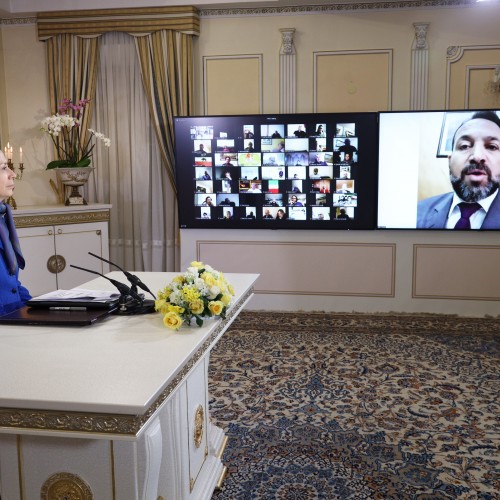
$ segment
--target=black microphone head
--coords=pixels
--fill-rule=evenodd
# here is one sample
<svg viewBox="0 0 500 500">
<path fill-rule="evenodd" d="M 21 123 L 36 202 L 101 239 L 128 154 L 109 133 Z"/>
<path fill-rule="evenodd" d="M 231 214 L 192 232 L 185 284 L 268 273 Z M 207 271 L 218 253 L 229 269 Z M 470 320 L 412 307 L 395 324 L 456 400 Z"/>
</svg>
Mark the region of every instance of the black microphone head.
<svg viewBox="0 0 500 500">
<path fill-rule="evenodd" d="M 156 297 L 151 291 L 140 279 L 140 278 L 123 269 L 118 265 L 112 262 L 89 251 L 88 253 L 92 256 L 104 261 L 117 268 L 124 273 L 129 282 L 135 287 L 130 294 L 132 297 L 137 287 L 138 287 L 152 295 L 155 300 Z M 144 300 L 140 296 L 136 294 L 137 300 Z"/>
</svg>

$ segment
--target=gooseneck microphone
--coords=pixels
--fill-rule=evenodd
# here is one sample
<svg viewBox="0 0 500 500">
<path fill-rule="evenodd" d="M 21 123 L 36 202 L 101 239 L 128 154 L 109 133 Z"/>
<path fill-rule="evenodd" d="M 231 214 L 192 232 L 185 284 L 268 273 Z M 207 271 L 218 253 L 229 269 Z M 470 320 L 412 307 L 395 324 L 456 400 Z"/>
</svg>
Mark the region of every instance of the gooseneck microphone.
<svg viewBox="0 0 500 500">
<path fill-rule="evenodd" d="M 88 254 L 117 268 L 126 276 L 128 280 L 132 285 L 131 289 L 137 293 L 137 287 L 147 292 L 156 300 L 156 297 L 147 286 L 147 285 L 142 282 L 139 277 L 134 275 L 129 272 L 124 270 L 118 265 L 100 256 L 89 251 Z"/>
<path fill-rule="evenodd" d="M 130 287 L 122 282 L 112 279 L 97 271 L 70 264 L 70 267 L 101 276 L 112 283 L 118 290 L 120 292 L 119 307 L 117 314 L 129 315 L 150 313 L 154 311 L 154 301 L 150 300 L 145 301 L 143 297 Z"/>
</svg>

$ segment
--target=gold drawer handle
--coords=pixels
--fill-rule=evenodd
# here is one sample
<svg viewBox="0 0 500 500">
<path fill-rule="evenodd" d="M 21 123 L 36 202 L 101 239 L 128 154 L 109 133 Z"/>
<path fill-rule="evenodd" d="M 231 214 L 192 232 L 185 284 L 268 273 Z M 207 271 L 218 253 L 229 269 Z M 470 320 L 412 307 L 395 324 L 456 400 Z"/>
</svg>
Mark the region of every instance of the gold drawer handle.
<svg viewBox="0 0 500 500">
<path fill-rule="evenodd" d="M 61 272 L 65 269 L 66 265 L 66 261 L 63 256 L 58 255 L 54 255 L 50 257 L 49 258 L 47 262 L 47 268 L 51 273 L 56 274 Z"/>
<path fill-rule="evenodd" d="M 204 431 L 204 411 L 203 406 L 199 405 L 196 410 L 195 415 L 194 436 L 194 443 L 196 448 L 199 448 L 202 442 L 203 435 Z"/>
</svg>

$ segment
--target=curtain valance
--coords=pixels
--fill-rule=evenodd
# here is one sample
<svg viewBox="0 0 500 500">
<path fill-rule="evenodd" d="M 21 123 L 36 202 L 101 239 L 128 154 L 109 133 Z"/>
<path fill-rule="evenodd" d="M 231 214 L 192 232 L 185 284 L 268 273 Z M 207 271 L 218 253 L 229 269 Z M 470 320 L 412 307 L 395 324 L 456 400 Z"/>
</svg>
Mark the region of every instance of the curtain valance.
<svg viewBox="0 0 500 500">
<path fill-rule="evenodd" d="M 161 30 L 170 30 L 198 36 L 200 32 L 199 12 L 197 8 L 190 6 L 180 7 L 157 7 L 118 9 L 106 9 L 75 11 L 62 11 L 38 13 L 37 18 L 38 40 L 45 40 L 61 34 L 69 34 L 86 37 L 94 37 L 110 32 L 124 32 L 134 35 L 145 35 Z"/>
</svg>

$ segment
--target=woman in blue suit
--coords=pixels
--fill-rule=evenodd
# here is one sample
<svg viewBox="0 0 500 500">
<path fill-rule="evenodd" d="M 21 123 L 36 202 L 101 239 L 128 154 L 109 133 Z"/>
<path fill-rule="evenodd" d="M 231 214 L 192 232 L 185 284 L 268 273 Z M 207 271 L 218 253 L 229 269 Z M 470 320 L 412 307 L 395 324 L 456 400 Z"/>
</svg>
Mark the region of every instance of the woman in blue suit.
<svg viewBox="0 0 500 500">
<path fill-rule="evenodd" d="M 25 262 L 21 252 L 19 242 L 10 207 L 5 201 L 13 194 L 14 186 L 14 180 L 16 175 L 9 167 L 6 159 L 4 153 L 0 151 L 0 316 L 11 311 L 22 307 L 31 296 L 28 290 L 22 286 L 18 278 L 19 270 L 24 268 Z"/>
</svg>

